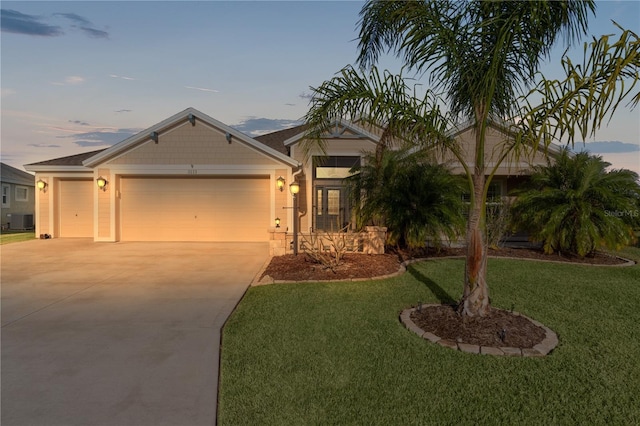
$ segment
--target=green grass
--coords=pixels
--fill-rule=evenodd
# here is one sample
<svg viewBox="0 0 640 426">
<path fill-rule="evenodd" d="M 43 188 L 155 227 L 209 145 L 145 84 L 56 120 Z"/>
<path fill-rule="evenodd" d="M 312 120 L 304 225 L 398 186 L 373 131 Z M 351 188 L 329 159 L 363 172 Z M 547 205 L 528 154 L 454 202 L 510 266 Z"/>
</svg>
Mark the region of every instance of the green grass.
<svg viewBox="0 0 640 426">
<path fill-rule="evenodd" d="M 263 286 L 250 289 L 225 327 L 222 350 L 219 419 L 221 425 L 252 424 L 269 425 L 362 424 L 639 424 L 640 416 L 640 266 L 621 268 L 568 265 L 499 259 L 489 259 L 489 278 L 494 306 L 515 309 L 544 323 L 558 333 L 560 342 L 555 351 L 545 358 L 509 358 L 466 354 L 434 345 L 405 330 L 398 320 L 399 311 L 420 301 L 433 302 L 460 297 L 463 274 L 463 260 L 443 260 L 420 262 L 400 277 L 379 281 Z M 632 248 L 625 255 L 640 259 L 640 249 Z"/>
<path fill-rule="evenodd" d="M 30 240 L 35 238 L 35 231 L 24 232 L 26 231 L 2 231 L 0 234 L 0 245 Z"/>
</svg>

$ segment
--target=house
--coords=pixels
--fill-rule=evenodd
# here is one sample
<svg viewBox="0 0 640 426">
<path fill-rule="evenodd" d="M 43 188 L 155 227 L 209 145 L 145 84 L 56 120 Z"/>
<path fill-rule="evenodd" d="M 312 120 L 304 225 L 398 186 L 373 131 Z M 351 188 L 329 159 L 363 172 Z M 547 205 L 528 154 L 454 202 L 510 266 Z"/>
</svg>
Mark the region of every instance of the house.
<svg viewBox="0 0 640 426">
<path fill-rule="evenodd" d="M 336 122 L 330 134 L 325 135 L 327 155 L 323 162 L 314 161 L 322 153 L 312 152 L 310 161 L 306 161 L 300 145 L 305 136 L 305 127 L 301 126 L 252 138 L 193 108 L 189 108 L 107 149 L 25 165 L 25 169 L 36 173 L 35 180 L 40 188 L 36 198 L 36 234 L 50 234 L 53 238 L 86 237 L 98 242 L 139 241 L 271 241 L 272 254 L 282 254 L 289 249 L 294 215 L 294 199 L 288 190 L 290 183 L 298 182 L 300 190 L 296 197 L 300 231 L 335 229 L 350 221 L 349 205 L 342 180 L 352 166 L 360 161 L 363 151 L 372 151 L 380 140 L 377 135 L 351 122 Z M 513 164 L 513 176 L 526 165 Z M 507 182 L 507 176 L 500 174 L 495 182 Z M 500 183 L 502 190 L 508 190 L 507 183 Z M 463 130 L 459 137 L 467 137 Z M 537 161 L 545 161 L 542 155 Z"/>
<path fill-rule="evenodd" d="M 2 198 L 1 203 L 1 223 L 2 229 L 31 229 L 34 225 L 35 197 L 35 190 L 34 186 L 35 182 L 33 175 L 15 168 L 4 163 L 0 163 L 0 176 L 1 194 Z"/>
</svg>

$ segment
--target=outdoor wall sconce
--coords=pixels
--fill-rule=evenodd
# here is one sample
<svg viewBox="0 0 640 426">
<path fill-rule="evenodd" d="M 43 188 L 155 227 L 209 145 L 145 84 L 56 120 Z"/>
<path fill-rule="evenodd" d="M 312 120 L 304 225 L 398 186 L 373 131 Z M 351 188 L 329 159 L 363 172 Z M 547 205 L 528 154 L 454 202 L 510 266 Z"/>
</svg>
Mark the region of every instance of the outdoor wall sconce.
<svg viewBox="0 0 640 426">
<path fill-rule="evenodd" d="M 276 181 L 277 187 L 280 191 L 281 192 L 283 191 L 285 183 L 285 179 L 281 176 L 279 177 L 278 177 Z"/>
<path fill-rule="evenodd" d="M 159 138 L 158 132 L 152 132 L 150 133 L 150 137 L 157 145 Z"/>
<path fill-rule="evenodd" d="M 232 136 L 228 131 L 225 136 L 225 137 L 229 144 L 231 144 L 232 140 Z"/>
<path fill-rule="evenodd" d="M 298 183 L 294 181 L 294 182 L 289 185 L 290 191 L 291 194 L 295 196 L 295 195 L 299 193 L 300 187 Z"/>
<path fill-rule="evenodd" d="M 106 187 L 108 183 L 108 181 L 104 178 L 101 175 L 100 177 L 96 179 L 97 184 L 98 188 L 104 191 L 106 191 Z"/>
<path fill-rule="evenodd" d="M 188 121 L 192 124 L 190 125 L 195 126 L 195 122 L 196 118 L 194 114 L 189 114 L 188 119 Z"/>
<path fill-rule="evenodd" d="M 275 220 L 276 228 L 280 228 L 280 219 L 278 216 Z"/>
<path fill-rule="evenodd" d="M 46 182 L 44 180 L 40 179 L 39 179 L 36 184 L 37 188 L 41 191 L 45 191 L 47 186 L 48 186 Z"/>
</svg>

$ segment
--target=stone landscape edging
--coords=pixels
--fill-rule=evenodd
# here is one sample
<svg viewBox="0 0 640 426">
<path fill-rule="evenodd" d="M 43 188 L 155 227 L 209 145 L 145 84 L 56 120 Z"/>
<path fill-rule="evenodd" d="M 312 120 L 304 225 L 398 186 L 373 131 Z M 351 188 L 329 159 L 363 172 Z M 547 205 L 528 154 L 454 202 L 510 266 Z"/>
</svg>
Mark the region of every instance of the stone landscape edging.
<svg viewBox="0 0 640 426">
<path fill-rule="evenodd" d="M 454 256 L 430 257 L 412 259 L 402 262 L 397 272 L 380 276 L 370 277 L 351 278 L 330 280 L 275 280 L 268 276 L 260 278 L 270 263 L 273 256 L 266 261 L 261 270 L 252 281 L 250 286 L 255 286 L 273 284 L 289 284 L 307 282 L 354 282 L 372 280 L 380 280 L 395 277 L 407 271 L 407 266 L 413 263 L 424 261 L 444 259 L 465 259 L 464 255 L 456 255 Z M 617 256 L 611 256 L 624 261 L 627 263 L 614 265 L 604 264 L 595 264 L 539 259 L 525 258 L 502 256 L 490 256 L 488 257 L 501 259 L 534 261 L 551 263 L 601 267 L 623 267 L 634 266 L 637 262 Z"/>
<path fill-rule="evenodd" d="M 453 340 L 443 339 L 430 332 L 424 330 L 415 324 L 411 318 L 411 313 L 418 309 L 414 307 L 403 310 L 400 315 L 400 320 L 406 328 L 426 340 L 444 347 L 468 353 L 502 356 L 544 357 L 557 347 L 559 341 L 556 333 L 539 322 L 517 312 L 512 312 L 513 315 L 521 316 L 545 331 L 545 338 L 539 343 L 530 348 L 503 347 L 485 346 L 452 341 Z M 428 304 L 421 307 L 441 306 L 437 304 Z"/>
</svg>

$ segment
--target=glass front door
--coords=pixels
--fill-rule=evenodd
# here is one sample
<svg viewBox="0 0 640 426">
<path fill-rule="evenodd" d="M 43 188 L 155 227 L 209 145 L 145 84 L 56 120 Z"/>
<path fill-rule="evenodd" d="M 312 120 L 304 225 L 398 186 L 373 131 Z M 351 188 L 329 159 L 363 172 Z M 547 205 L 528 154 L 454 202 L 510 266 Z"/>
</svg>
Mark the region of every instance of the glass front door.
<svg viewBox="0 0 640 426">
<path fill-rule="evenodd" d="M 315 195 L 315 229 L 322 231 L 337 231 L 347 226 L 349 221 L 349 216 L 348 201 L 346 191 L 343 187 L 335 186 L 316 186 Z"/>
</svg>

